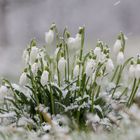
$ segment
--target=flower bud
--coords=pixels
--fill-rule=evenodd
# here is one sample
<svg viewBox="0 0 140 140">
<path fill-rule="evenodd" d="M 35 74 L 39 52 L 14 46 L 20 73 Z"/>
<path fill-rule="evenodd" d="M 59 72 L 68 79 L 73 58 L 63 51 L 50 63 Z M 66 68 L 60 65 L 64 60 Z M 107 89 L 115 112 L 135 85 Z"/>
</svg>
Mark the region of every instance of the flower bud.
<svg viewBox="0 0 140 140">
<path fill-rule="evenodd" d="M 9 89 L 5 86 L 3 84 L 0 88 L 0 99 L 3 100 L 4 96 L 7 94 L 8 90 Z"/>
<path fill-rule="evenodd" d="M 36 59 L 39 52 L 39 49 L 35 46 L 34 45 L 31 49 L 30 56 L 30 63 L 33 64 Z"/>
<path fill-rule="evenodd" d="M 77 33 L 75 38 L 71 37 L 68 38 L 67 43 L 70 50 L 76 50 L 80 49 L 81 45 L 81 36 L 78 32 L 78 35 Z"/>
<path fill-rule="evenodd" d="M 137 64 L 135 70 L 135 78 L 140 79 L 140 64 Z"/>
<path fill-rule="evenodd" d="M 110 59 L 107 60 L 106 67 L 107 72 L 112 72 L 114 69 L 114 65 L 112 59 L 108 58 Z"/>
<path fill-rule="evenodd" d="M 31 66 L 31 70 L 34 75 L 36 75 L 39 67 L 38 63 L 35 63 Z"/>
<path fill-rule="evenodd" d="M 134 78 L 135 76 L 135 68 L 134 64 L 131 64 L 129 68 L 129 69 L 128 73 L 129 71 L 129 76 L 130 78 Z"/>
<path fill-rule="evenodd" d="M 100 47 L 96 47 L 94 50 L 94 54 L 98 57 L 102 56 L 101 55 L 101 48 Z"/>
<path fill-rule="evenodd" d="M 63 73 L 65 71 L 66 61 L 64 58 L 65 57 L 61 57 L 59 61 L 58 62 L 58 68 L 59 72 Z"/>
<path fill-rule="evenodd" d="M 41 76 L 41 81 L 40 81 L 43 86 L 47 85 L 47 84 L 49 80 L 49 73 L 46 69 L 45 72 L 44 70 Z"/>
<path fill-rule="evenodd" d="M 27 65 L 29 61 L 29 54 L 27 50 L 24 50 L 22 57 L 24 64 Z"/>
<path fill-rule="evenodd" d="M 122 51 L 120 51 L 117 56 L 117 63 L 118 65 L 122 65 L 124 61 L 124 55 Z"/>
<path fill-rule="evenodd" d="M 117 39 L 114 45 L 113 50 L 115 54 L 119 54 L 118 53 L 122 47 L 121 42 L 121 40 L 119 39 Z"/>
<path fill-rule="evenodd" d="M 54 32 L 51 28 L 49 31 L 45 33 L 45 40 L 48 45 L 52 44 L 52 43 L 54 40 Z"/>
<path fill-rule="evenodd" d="M 76 77 L 79 75 L 79 69 L 80 71 L 79 65 L 76 65 L 74 68 L 73 73 L 75 78 Z"/>
<path fill-rule="evenodd" d="M 60 50 L 60 47 L 56 48 L 56 49 L 54 53 L 54 57 L 57 58 L 57 56 Z"/>
<path fill-rule="evenodd" d="M 88 61 L 86 65 L 85 72 L 88 77 L 91 76 L 95 68 L 95 61 L 92 59 L 88 60 Z"/>
<path fill-rule="evenodd" d="M 27 84 L 27 76 L 26 72 L 23 72 L 21 75 L 19 80 L 19 84 L 23 86 Z"/>
</svg>

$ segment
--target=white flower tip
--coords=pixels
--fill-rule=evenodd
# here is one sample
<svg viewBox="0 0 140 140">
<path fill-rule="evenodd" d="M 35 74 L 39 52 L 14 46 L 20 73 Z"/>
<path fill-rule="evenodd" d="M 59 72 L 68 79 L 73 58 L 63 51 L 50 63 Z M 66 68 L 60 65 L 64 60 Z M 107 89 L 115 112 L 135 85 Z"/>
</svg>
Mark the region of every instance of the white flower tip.
<svg viewBox="0 0 140 140">
<path fill-rule="evenodd" d="M 124 60 L 124 55 L 122 51 L 120 51 L 117 56 L 117 64 L 119 65 L 123 64 Z"/>
<path fill-rule="evenodd" d="M 45 40 L 48 45 L 52 44 L 52 43 L 54 39 L 54 31 L 50 29 L 48 32 L 45 32 Z"/>
</svg>

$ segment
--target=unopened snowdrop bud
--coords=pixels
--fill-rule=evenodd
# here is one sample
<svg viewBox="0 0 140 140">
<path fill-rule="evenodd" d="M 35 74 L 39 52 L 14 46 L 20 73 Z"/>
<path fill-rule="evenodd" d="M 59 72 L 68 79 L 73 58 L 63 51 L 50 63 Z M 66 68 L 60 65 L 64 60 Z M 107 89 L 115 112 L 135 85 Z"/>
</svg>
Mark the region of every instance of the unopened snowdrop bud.
<svg viewBox="0 0 140 140">
<path fill-rule="evenodd" d="M 57 58 L 57 56 L 60 50 L 60 47 L 56 48 L 56 49 L 54 53 L 54 57 Z"/>
<path fill-rule="evenodd" d="M 79 65 L 76 65 L 74 68 L 73 73 L 74 77 L 77 77 L 79 74 L 79 69 L 80 71 Z"/>
<path fill-rule="evenodd" d="M 65 69 L 66 63 L 66 61 L 64 57 L 61 57 L 59 61 L 58 62 L 58 68 L 59 72 L 63 73 Z"/>
<path fill-rule="evenodd" d="M 30 63 L 33 64 L 36 59 L 39 52 L 39 49 L 35 46 L 34 45 L 31 49 L 30 56 Z"/>
<path fill-rule="evenodd" d="M 119 54 L 118 53 L 122 47 L 121 42 L 121 40 L 119 39 L 117 39 L 114 45 L 113 50 L 115 54 Z"/>
<path fill-rule="evenodd" d="M 80 49 L 81 45 L 81 34 L 77 33 L 75 39 L 75 48 L 76 50 Z"/>
<path fill-rule="evenodd" d="M 8 88 L 6 86 L 2 85 L 0 88 L 0 99 L 2 100 L 7 93 L 8 92 Z"/>
<path fill-rule="evenodd" d="M 131 78 L 134 78 L 135 76 L 135 65 L 133 64 L 131 64 L 129 68 L 129 72 L 128 70 L 129 74 L 130 79 Z"/>
<path fill-rule="evenodd" d="M 94 50 L 94 54 L 98 57 L 102 56 L 101 55 L 101 48 L 100 47 L 96 47 Z"/>
<path fill-rule="evenodd" d="M 75 38 L 71 37 L 69 37 L 67 41 L 67 42 L 69 49 L 69 50 L 73 50 L 75 47 Z"/>
<path fill-rule="evenodd" d="M 112 59 L 108 58 L 110 59 L 107 60 L 106 67 L 107 72 L 112 72 L 114 69 L 114 65 Z"/>
<path fill-rule="evenodd" d="M 3 84 L 0 88 L 0 94 L 4 94 L 2 93 L 6 94 L 8 90 L 9 89 L 5 86 Z"/>
<path fill-rule="evenodd" d="M 24 64 L 27 65 L 29 61 L 29 52 L 26 50 L 24 50 L 22 57 Z"/>
<path fill-rule="evenodd" d="M 78 33 L 78 35 L 77 33 L 75 38 L 71 37 L 68 38 L 67 43 L 70 50 L 76 50 L 80 49 L 81 45 L 81 34 Z"/>
<path fill-rule="evenodd" d="M 20 85 L 23 86 L 27 84 L 27 76 L 26 72 L 23 72 L 20 77 L 19 82 Z"/>
<path fill-rule="evenodd" d="M 45 72 L 44 70 L 41 76 L 41 81 L 40 81 L 43 86 L 47 85 L 49 80 L 49 73 L 46 69 Z"/>
<path fill-rule="evenodd" d="M 121 51 L 120 51 L 117 56 L 117 63 L 118 65 L 122 65 L 124 61 L 124 53 Z"/>
<path fill-rule="evenodd" d="M 34 63 L 31 67 L 31 70 L 34 75 L 36 75 L 39 67 L 39 64 L 38 63 Z"/>
<path fill-rule="evenodd" d="M 45 33 L 45 40 L 48 45 L 52 44 L 52 43 L 54 40 L 54 33 L 53 29 L 50 29 L 49 31 Z"/>
<path fill-rule="evenodd" d="M 140 79 L 140 66 L 139 62 L 136 66 L 135 71 L 135 78 Z"/>
<path fill-rule="evenodd" d="M 88 77 L 91 76 L 95 68 L 96 63 L 95 62 L 93 59 L 92 59 L 88 60 L 88 61 L 86 65 L 85 72 Z"/>
</svg>

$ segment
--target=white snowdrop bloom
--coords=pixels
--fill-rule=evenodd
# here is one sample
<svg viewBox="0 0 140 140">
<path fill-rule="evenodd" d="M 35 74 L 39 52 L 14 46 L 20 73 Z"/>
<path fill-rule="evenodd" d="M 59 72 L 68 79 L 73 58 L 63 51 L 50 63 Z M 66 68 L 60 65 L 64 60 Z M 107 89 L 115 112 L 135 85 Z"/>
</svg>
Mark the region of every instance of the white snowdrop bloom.
<svg viewBox="0 0 140 140">
<path fill-rule="evenodd" d="M 117 63 L 118 65 L 122 65 L 124 61 L 124 55 L 122 51 L 120 51 L 117 56 Z"/>
<path fill-rule="evenodd" d="M 78 76 L 80 71 L 78 70 L 80 70 L 79 65 L 76 65 L 74 68 L 73 73 L 74 77 L 77 77 Z"/>
<path fill-rule="evenodd" d="M 75 38 L 71 37 L 69 37 L 67 41 L 68 46 L 70 50 L 73 50 L 75 47 Z"/>
<path fill-rule="evenodd" d="M 27 84 L 27 76 L 26 72 L 23 72 L 21 75 L 19 80 L 19 84 L 23 86 Z"/>
<path fill-rule="evenodd" d="M 80 49 L 81 45 L 81 34 L 77 33 L 76 35 L 75 42 L 75 48 L 76 50 Z"/>
<path fill-rule="evenodd" d="M 81 45 L 81 36 L 78 32 L 78 35 L 77 33 L 75 38 L 71 37 L 68 38 L 67 43 L 70 50 L 76 50 L 80 49 Z"/>
<path fill-rule="evenodd" d="M 115 54 L 118 54 L 121 48 L 122 48 L 121 41 L 120 39 L 117 39 L 114 45 L 113 50 Z"/>
<path fill-rule="evenodd" d="M 97 61 L 100 61 L 101 62 L 105 60 L 106 59 L 106 55 L 102 52 L 100 47 L 96 47 L 94 50 L 94 53 L 97 57 Z"/>
<path fill-rule="evenodd" d="M 48 32 L 45 32 L 45 40 L 48 45 L 52 44 L 52 43 L 54 40 L 54 32 L 51 28 Z"/>
<path fill-rule="evenodd" d="M 101 51 L 101 55 L 99 55 L 97 59 L 102 62 L 105 61 L 106 57 L 106 55 L 102 52 Z"/>
<path fill-rule="evenodd" d="M 129 68 L 129 72 L 128 70 L 129 76 L 130 78 L 134 78 L 135 76 L 135 65 L 131 64 Z"/>
<path fill-rule="evenodd" d="M 101 48 L 100 47 L 96 47 L 94 50 L 94 53 L 98 58 L 101 57 Z"/>
<path fill-rule="evenodd" d="M 140 79 L 140 64 L 137 64 L 135 70 L 135 78 Z"/>
<path fill-rule="evenodd" d="M 47 85 L 49 80 L 49 73 L 46 69 L 45 72 L 44 70 L 41 76 L 41 81 L 40 81 L 43 86 Z"/>
<path fill-rule="evenodd" d="M 88 60 L 88 61 L 86 65 L 85 72 L 87 76 L 87 77 L 91 76 L 95 68 L 96 63 L 95 62 L 93 59 L 92 59 Z"/>
<path fill-rule="evenodd" d="M 37 59 L 44 59 L 45 55 L 45 52 L 41 50 L 40 50 L 37 55 Z"/>
<path fill-rule="evenodd" d="M 54 58 L 57 58 L 58 53 L 60 49 L 60 47 L 56 48 L 56 49 L 54 53 Z"/>
<path fill-rule="evenodd" d="M 29 55 L 27 50 L 24 50 L 22 57 L 24 64 L 27 65 L 29 61 Z"/>
<path fill-rule="evenodd" d="M 59 61 L 58 62 L 58 66 L 59 72 L 63 73 L 65 71 L 66 61 L 64 57 L 61 57 Z"/>
<path fill-rule="evenodd" d="M 39 67 L 38 63 L 35 63 L 31 66 L 31 70 L 34 75 L 36 75 Z"/>
<path fill-rule="evenodd" d="M 39 52 L 39 49 L 35 46 L 34 45 L 31 49 L 30 56 L 30 63 L 33 64 L 37 57 Z"/>
<path fill-rule="evenodd" d="M 106 68 L 107 72 L 112 72 L 114 69 L 114 65 L 112 59 L 109 58 L 106 63 Z"/>
<path fill-rule="evenodd" d="M 6 86 L 2 85 L 0 88 L 0 100 L 3 100 L 5 95 L 7 95 L 8 91 L 8 88 Z"/>
</svg>

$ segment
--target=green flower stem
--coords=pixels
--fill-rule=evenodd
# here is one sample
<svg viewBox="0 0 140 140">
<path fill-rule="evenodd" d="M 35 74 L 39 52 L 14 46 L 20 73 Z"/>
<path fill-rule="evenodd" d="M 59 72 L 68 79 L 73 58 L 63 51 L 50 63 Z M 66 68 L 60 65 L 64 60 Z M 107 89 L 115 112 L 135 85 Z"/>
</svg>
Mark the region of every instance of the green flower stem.
<svg viewBox="0 0 140 140">
<path fill-rule="evenodd" d="M 118 99 L 119 99 L 128 92 L 128 88 L 127 86 L 119 97 Z"/>
<path fill-rule="evenodd" d="M 121 78 L 122 71 L 123 69 L 122 70 L 122 65 L 120 65 L 118 69 L 118 76 L 116 82 L 116 86 L 113 91 L 112 96 L 113 97 L 115 93 Z"/>
<path fill-rule="evenodd" d="M 55 114 L 54 105 L 54 99 L 52 89 L 51 84 L 50 86 L 50 92 L 51 102 L 51 106 L 52 114 Z"/>
<path fill-rule="evenodd" d="M 92 114 L 94 111 L 94 93 L 92 91 L 92 95 L 91 102 L 92 100 L 91 109 Z"/>
<path fill-rule="evenodd" d="M 66 43 L 66 47 L 67 57 L 67 72 L 68 78 L 67 76 L 68 80 L 67 78 L 68 82 L 69 82 L 70 68 L 69 67 L 70 64 L 69 63 L 69 52 L 67 44 Z"/>
<path fill-rule="evenodd" d="M 81 35 L 81 43 L 80 56 L 79 60 L 81 61 L 82 59 L 83 52 L 84 42 L 85 32 L 85 28 L 83 28 Z"/>
<path fill-rule="evenodd" d="M 97 88 L 96 99 L 98 97 L 100 92 L 101 87 L 100 84 Z"/>
<path fill-rule="evenodd" d="M 135 96 L 139 87 L 140 82 L 140 78 L 138 81 L 138 83 L 136 78 L 135 77 L 134 81 L 131 93 L 127 103 L 127 105 L 129 108 L 132 104 Z M 137 82 L 137 84 L 135 83 Z"/>
<path fill-rule="evenodd" d="M 119 68 L 119 66 L 117 66 L 112 77 L 111 82 L 113 82 L 115 78 Z"/>
</svg>

